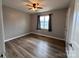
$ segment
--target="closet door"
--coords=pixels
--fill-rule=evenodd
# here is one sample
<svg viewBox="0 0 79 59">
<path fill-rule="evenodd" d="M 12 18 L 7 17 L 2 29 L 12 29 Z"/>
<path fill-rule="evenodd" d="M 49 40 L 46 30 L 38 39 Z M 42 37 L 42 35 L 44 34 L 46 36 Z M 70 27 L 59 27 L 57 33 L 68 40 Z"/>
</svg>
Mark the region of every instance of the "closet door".
<svg viewBox="0 0 79 59">
<path fill-rule="evenodd" d="M 79 0 L 74 0 L 75 2 L 76 3 L 72 5 L 74 5 L 74 7 L 73 11 L 74 9 L 73 13 L 74 11 L 71 23 L 71 33 L 69 37 L 72 37 L 68 40 L 70 41 L 71 41 L 71 42 L 67 44 L 69 50 L 68 51 L 68 57 L 71 58 L 79 58 Z M 70 20 L 71 20 L 71 19 L 70 18 Z M 70 31 L 69 30 L 69 32 L 70 32 Z"/>
<path fill-rule="evenodd" d="M 76 17 L 75 21 L 76 19 L 75 26 L 73 37 L 73 55 L 74 53 L 73 57 L 78 58 L 79 58 L 79 0 L 76 0 L 76 6 L 75 4 L 76 13 Z"/>
<path fill-rule="evenodd" d="M 67 57 L 72 57 L 72 33 L 73 31 L 72 32 L 73 29 L 74 17 L 73 18 L 74 14 L 74 7 L 75 3 L 74 5 L 75 1 L 74 3 L 75 0 L 72 0 L 68 10 L 68 13 L 66 23 L 67 32 L 66 39 L 66 47 Z"/>
</svg>

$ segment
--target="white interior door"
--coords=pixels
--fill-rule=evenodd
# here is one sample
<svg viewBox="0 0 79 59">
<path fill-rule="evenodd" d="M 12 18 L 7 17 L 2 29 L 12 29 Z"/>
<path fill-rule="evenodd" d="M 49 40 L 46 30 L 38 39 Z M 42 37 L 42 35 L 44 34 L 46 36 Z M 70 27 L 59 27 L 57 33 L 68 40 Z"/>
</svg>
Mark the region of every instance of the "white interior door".
<svg viewBox="0 0 79 59">
<path fill-rule="evenodd" d="M 74 6 L 74 8 L 71 8 L 71 10 L 70 10 L 71 11 L 71 10 L 74 10 L 72 12 L 69 13 L 73 15 L 69 16 L 69 20 L 72 20 L 69 22 L 71 24 L 69 25 L 69 30 L 68 31 L 69 33 L 68 34 L 69 35 L 67 39 L 68 39 L 67 42 L 69 42 L 69 44 L 66 45 L 68 46 L 68 49 L 70 49 L 68 50 L 68 57 L 70 57 L 70 58 L 79 58 L 79 0 L 74 0 L 75 4 L 72 4 Z M 71 29 L 71 31 L 69 31 Z M 69 44 L 71 44 L 71 46 Z M 71 6 L 72 7 L 72 6 Z M 73 14 L 72 14 L 73 13 Z M 70 38 L 69 37 L 70 37 Z M 70 41 L 70 42 L 69 41 Z"/>
<path fill-rule="evenodd" d="M 72 0 L 72 1 L 69 7 L 67 16 L 66 25 L 66 30 L 67 28 L 66 35 L 66 48 L 67 56 L 70 57 L 72 56 L 72 32 L 74 20 L 73 18 L 74 14 L 74 0 Z"/>
<path fill-rule="evenodd" d="M 74 53 L 73 57 L 79 58 L 79 0 L 76 0 L 75 11 L 76 9 L 76 17 L 75 21 L 76 19 L 75 23 L 75 27 L 73 37 L 73 55 Z"/>
</svg>

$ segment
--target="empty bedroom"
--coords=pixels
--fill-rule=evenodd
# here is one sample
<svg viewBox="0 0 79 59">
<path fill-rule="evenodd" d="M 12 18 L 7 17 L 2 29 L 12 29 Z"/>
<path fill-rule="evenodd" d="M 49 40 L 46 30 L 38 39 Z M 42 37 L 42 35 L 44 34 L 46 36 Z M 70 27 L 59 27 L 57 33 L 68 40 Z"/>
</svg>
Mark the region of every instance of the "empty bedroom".
<svg viewBox="0 0 79 59">
<path fill-rule="evenodd" d="M 71 53 L 72 54 L 69 49 L 71 48 L 69 47 L 68 48 L 68 43 L 70 43 L 69 46 L 71 46 L 72 46 L 69 40 L 67 39 L 72 36 L 69 36 L 71 32 L 71 19 L 74 13 L 74 6 L 75 0 L 2 0 L 2 4 L 3 18 L 3 28 L 4 38 L 5 50 L 4 54 L 6 58 L 64 58 L 71 57 Z"/>
</svg>

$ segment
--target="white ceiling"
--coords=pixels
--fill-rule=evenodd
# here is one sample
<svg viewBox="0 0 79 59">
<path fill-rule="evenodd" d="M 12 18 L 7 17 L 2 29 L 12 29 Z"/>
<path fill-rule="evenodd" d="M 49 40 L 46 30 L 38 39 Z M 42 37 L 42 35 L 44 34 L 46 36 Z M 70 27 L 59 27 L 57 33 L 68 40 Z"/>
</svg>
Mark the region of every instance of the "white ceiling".
<svg viewBox="0 0 79 59">
<path fill-rule="evenodd" d="M 43 5 L 44 3 L 43 9 L 38 11 L 39 12 L 43 12 L 57 9 L 66 8 L 68 7 L 70 0 L 42 0 Z M 23 4 L 25 1 L 28 2 L 28 0 L 3 0 L 3 5 L 13 8 L 15 8 L 15 9 L 23 11 L 27 13 L 27 12 L 34 13 L 32 11 L 28 10 L 28 8 Z"/>
</svg>

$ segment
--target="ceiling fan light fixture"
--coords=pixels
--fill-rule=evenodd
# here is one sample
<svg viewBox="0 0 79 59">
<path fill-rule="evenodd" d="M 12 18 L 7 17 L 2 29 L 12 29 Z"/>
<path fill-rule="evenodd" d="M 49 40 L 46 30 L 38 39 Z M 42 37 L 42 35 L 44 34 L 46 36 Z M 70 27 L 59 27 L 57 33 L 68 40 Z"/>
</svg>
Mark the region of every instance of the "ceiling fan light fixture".
<svg viewBox="0 0 79 59">
<path fill-rule="evenodd" d="M 32 8 L 33 11 L 37 11 L 37 8 Z"/>
<path fill-rule="evenodd" d="M 30 2 L 31 3 L 26 3 L 26 6 L 29 7 L 29 10 L 38 11 L 36 10 L 43 9 L 43 7 L 39 6 L 42 4 L 37 1 L 39 0 L 29 0 Z M 33 2 L 32 3 L 32 1 L 33 1 Z"/>
</svg>

